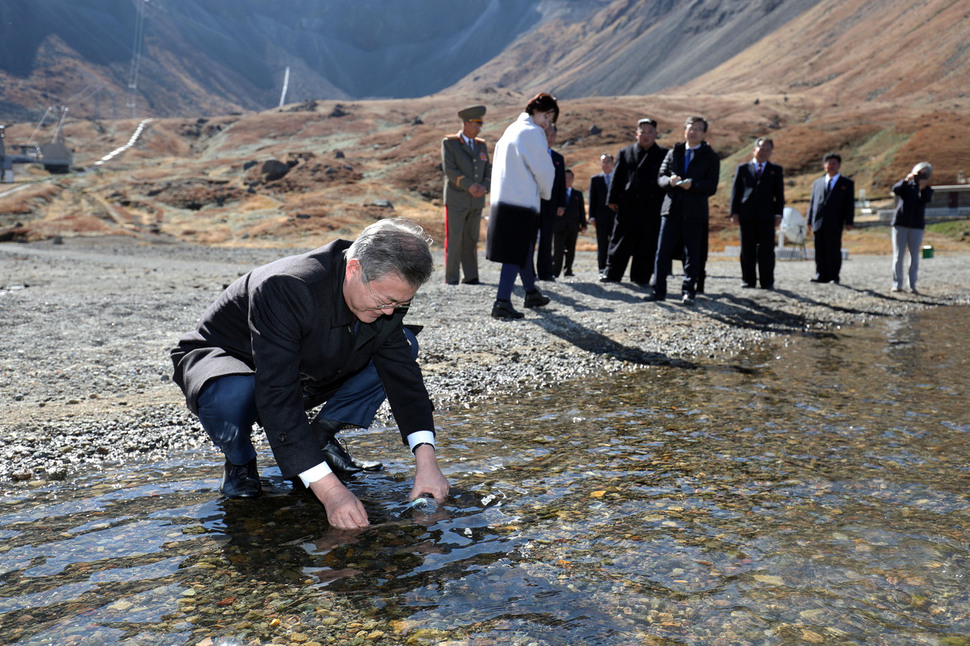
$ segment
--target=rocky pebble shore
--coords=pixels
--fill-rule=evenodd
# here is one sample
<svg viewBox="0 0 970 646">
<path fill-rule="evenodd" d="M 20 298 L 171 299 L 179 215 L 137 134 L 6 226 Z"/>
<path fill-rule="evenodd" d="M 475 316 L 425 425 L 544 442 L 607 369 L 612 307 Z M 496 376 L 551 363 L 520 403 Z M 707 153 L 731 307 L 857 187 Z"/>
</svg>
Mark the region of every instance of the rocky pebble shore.
<svg viewBox="0 0 970 646">
<path fill-rule="evenodd" d="M 0 490 L 70 478 L 72 473 L 119 464 L 134 457 L 150 460 L 209 445 L 171 380 L 170 348 L 228 283 L 255 266 L 300 250 L 211 248 L 178 244 L 146 244 L 126 239 L 68 239 L 60 243 L 0 244 L 0 328 L 3 332 L 0 356 Z M 416 297 L 408 319 L 425 327 L 419 337 L 425 379 L 438 409 L 487 405 L 498 398 L 567 381 L 659 366 L 726 360 L 734 353 L 768 344 L 769 339 L 822 331 L 933 306 L 970 304 L 970 256 L 946 254 L 922 261 L 919 294 L 889 292 L 891 271 L 889 256 L 851 256 L 843 265 L 842 285 L 811 283 L 812 261 L 778 261 L 775 290 L 742 289 L 737 258 L 710 258 L 706 291 L 691 308 L 676 301 L 644 303 L 646 291 L 630 283 L 598 283 L 594 253 L 580 252 L 574 267 L 577 276 L 539 285 L 553 301 L 546 307 L 526 311 L 523 321 L 498 321 L 489 317 L 498 278 L 498 266 L 481 259 L 483 285 L 444 285 L 437 251 L 438 272 Z M 518 286 L 512 303 L 521 310 L 522 292 Z M 678 292 L 679 275 L 669 282 L 671 294 Z M 379 422 L 392 424 L 385 405 Z"/>
</svg>

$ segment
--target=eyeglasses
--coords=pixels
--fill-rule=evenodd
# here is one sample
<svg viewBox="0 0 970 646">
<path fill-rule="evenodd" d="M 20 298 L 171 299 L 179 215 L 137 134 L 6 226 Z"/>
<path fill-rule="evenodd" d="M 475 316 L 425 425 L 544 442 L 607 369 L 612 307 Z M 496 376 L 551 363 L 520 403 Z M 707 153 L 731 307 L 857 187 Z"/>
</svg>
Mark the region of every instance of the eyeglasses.
<svg viewBox="0 0 970 646">
<path fill-rule="evenodd" d="M 368 280 L 365 283 L 376 305 L 373 307 L 366 309 L 377 311 L 382 311 L 388 309 L 408 309 L 411 305 L 412 300 L 402 301 L 392 301 L 385 303 L 383 303 L 373 290 Z"/>
</svg>

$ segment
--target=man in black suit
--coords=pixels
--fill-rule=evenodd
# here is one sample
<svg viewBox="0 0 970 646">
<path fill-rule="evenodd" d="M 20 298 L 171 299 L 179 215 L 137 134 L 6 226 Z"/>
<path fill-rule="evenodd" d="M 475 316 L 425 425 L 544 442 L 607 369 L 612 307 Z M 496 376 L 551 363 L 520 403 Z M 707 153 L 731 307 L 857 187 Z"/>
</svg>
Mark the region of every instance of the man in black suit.
<svg viewBox="0 0 970 646">
<path fill-rule="evenodd" d="M 775 230 L 781 221 L 785 203 L 783 171 L 782 167 L 769 161 L 773 150 L 773 141 L 763 136 L 755 142 L 752 161 L 737 165 L 732 186 L 730 209 L 732 223 L 740 226 L 742 288 L 755 288 L 760 273 L 760 284 L 763 289 L 773 289 L 775 258 Z"/>
<path fill-rule="evenodd" d="M 842 258 L 841 250 L 842 232 L 853 228 L 855 204 L 854 189 L 854 181 L 840 174 L 841 156 L 831 151 L 823 159 L 825 175 L 814 182 L 810 199 L 807 218 L 809 231 L 813 231 L 815 238 L 815 255 L 816 273 L 810 281 L 820 283 L 839 283 Z"/>
<path fill-rule="evenodd" d="M 173 381 L 184 391 L 188 408 L 198 415 L 204 429 L 226 456 L 221 491 L 229 498 L 254 498 L 262 493 L 251 436 L 254 421 L 263 427 L 283 478 L 299 478 L 323 504 L 330 524 L 343 530 L 368 526 L 367 514 L 359 500 L 342 484 L 336 473 L 351 473 L 367 467 L 351 458 L 333 436 L 347 426 L 368 427 L 386 395 L 404 440 L 415 456 L 416 471 L 411 500 L 427 492 L 444 502 L 449 487 L 436 462 L 432 405 L 416 362 L 417 344 L 413 334 L 404 327 L 403 318 L 418 287 L 430 278 L 434 266 L 423 229 L 405 219 L 382 220 L 365 228 L 356 241 L 338 240 L 305 254 L 285 258 L 255 269 L 233 282 L 205 312 L 196 330 L 183 336 L 171 353 L 174 369 Z M 305 412 L 326 402 L 311 422 Z"/>
<path fill-rule="evenodd" d="M 553 271 L 556 278 L 564 268 L 566 277 L 573 276 L 572 266 L 579 232 L 587 230 L 586 211 L 582 192 L 573 188 L 574 174 L 572 170 L 565 170 L 566 204 L 563 215 L 557 218 L 555 223 Z"/>
<path fill-rule="evenodd" d="M 593 224 L 596 230 L 598 271 L 601 279 L 605 278 L 609 245 L 615 217 L 614 211 L 608 206 L 607 200 L 614 167 L 614 158 L 610 153 L 605 153 L 600 156 L 600 161 L 602 172 L 592 176 L 590 183 L 589 196 L 589 222 Z"/>
<path fill-rule="evenodd" d="M 662 301 L 666 299 L 666 277 L 670 275 L 675 245 L 683 245 L 684 278 L 682 285 L 682 300 L 685 305 L 693 305 L 698 289 L 698 281 L 704 276 L 709 212 L 708 200 L 716 191 L 719 178 L 719 157 L 704 139 L 709 125 L 703 117 L 695 116 L 687 119 L 685 125 L 684 142 L 678 143 L 666 155 L 660 168 L 657 183 L 665 192 L 661 213 L 662 217 L 660 237 L 655 270 L 656 283 L 653 294 L 644 299 L 650 301 Z"/>
<path fill-rule="evenodd" d="M 554 281 L 553 258 L 552 254 L 555 222 L 564 212 L 566 204 L 565 199 L 566 190 L 565 183 L 565 165 L 563 156 L 552 149 L 556 142 L 557 129 L 555 124 L 551 124 L 545 130 L 550 154 L 555 170 L 555 177 L 551 196 L 549 200 L 541 200 L 538 239 L 536 247 L 536 275 L 539 281 Z"/>
<path fill-rule="evenodd" d="M 636 143 L 621 149 L 611 183 L 608 201 L 610 206 L 617 214 L 610 242 L 605 282 L 618 282 L 622 280 L 628 261 L 632 258 L 630 273 L 631 281 L 641 286 L 648 286 L 653 273 L 661 220 L 660 211 L 664 196 L 657 184 L 659 169 L 668 149 L 656 144 L 657 130 L 655 121 L 649 118 L 639 119 L 636 134 Z"/>
</svg>

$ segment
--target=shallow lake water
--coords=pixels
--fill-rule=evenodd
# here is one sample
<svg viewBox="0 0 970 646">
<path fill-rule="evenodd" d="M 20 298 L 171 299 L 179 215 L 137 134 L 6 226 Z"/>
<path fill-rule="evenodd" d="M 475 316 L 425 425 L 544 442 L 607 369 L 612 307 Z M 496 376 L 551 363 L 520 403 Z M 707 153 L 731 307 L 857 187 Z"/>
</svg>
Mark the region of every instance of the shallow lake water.
<svg viewBox="0 0 970 646">
<path fill-rule="evenodd" d="M 970 447 L 968 310 L 952 307 L 783 342 L 717 364 L 651 367 L 623 376 L 567 384 L 506 400 L 501 405 L 441 415 L 443 463 L 455 494 L 445 505 L 408 506 L 411 466 L 394 429 L 352 433 L 347 442 L 360 456 L 385 460 L 386 471 L 354 479 L 350 486 L 365 501 L 373 526 L 355 536 L 330 530 L 316 501 L 278 476 L 267 450 L 260 454 L 266 494 L 256 501 L 224 501 L 218 494 L 220 470 L 213 452 L 188 453 L 165 464 L 131 465 L 43 488 L 16 490 L 0 500 L 0 642 L 15 644 L 550 644 L 574 645 L 695 644 L 970 644 Z"/>
</svg>

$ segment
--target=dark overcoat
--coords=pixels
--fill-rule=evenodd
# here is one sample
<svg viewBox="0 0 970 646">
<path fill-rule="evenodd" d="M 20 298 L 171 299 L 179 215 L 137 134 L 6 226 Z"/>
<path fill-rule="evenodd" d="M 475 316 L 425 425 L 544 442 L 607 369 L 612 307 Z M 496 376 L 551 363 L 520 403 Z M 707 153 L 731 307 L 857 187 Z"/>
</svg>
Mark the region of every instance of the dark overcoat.
<svg viewBox="0 0 970 646">
<path fill-rule="evenodd" d="M 349 377 L 361 371 L 373 359 L 404 442 L 411 432 L 433 429 L 432 405 L 403 329 L 404 309 L 370 323 L 359 323 L 345 302 L 343 288 L 348 240 L 337 240 L 312 252 L 284 258 L 250 271 L 231 284 L 203 315 L 197 329 L 183 336 L 171 353 L 174 366 L 173 380 L 183 389 L 189 409 L 198 412 L 198 396 L 209 381 L 227 375 L 254 374 L 257 416 L 284 477 L 291 477 L 318 464 L 323 439 L 312 431 L 305 411 L 330 398 Z"/>
<path fill-rule="evenodd" d="M 668 151 L 662 163 L 658 176 L 658 185 L 666 192 L 661 209 L 662 216 L 686 216 L 705 219 L 709 217 L 708 198 L 716 193 L 719 176 L 720 159 L 706 141 L 701 143 L 688 169 L 684 168 L 686 144 L 681 141 Z M 670 184 L 670 178 L 673 174 L 692 180 L 690 189 L 686 191 Z"/>
</svg>

